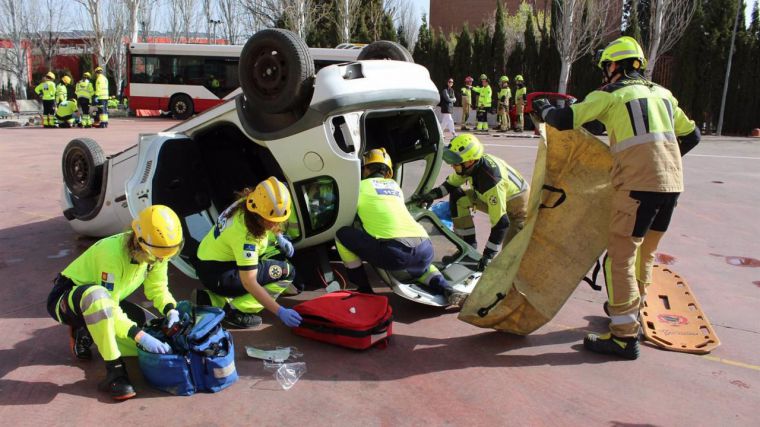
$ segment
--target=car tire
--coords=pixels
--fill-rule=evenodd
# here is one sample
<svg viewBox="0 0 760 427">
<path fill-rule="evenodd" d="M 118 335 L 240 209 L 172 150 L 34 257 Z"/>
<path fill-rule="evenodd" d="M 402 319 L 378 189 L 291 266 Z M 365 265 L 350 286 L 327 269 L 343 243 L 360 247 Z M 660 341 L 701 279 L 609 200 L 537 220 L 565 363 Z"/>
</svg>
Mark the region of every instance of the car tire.
<svg viewBox="0 0 760 427">
<path fill-rule="evenodd" d="M 172 97 L 169 108 L 173 118 L 179 120 L 185 120 L 189 118 L 193 115 L 194 111 L 194 104 L 192 100 L 189 95 L 183 94 L 179 94 Z"/>
<path fill-rule="evenodd" d="M 413 58 L 410 52 L 400 44 L 395 42 L 384 40 L 378 40 L 364 47 L 357 57 L 357 60 L 393 60 L 407 62 L 414 62 Z"/>
<path fill-rule="evenodd" d="M 101 185 L 103 166 L 106 160 L 106 156 L 101 148 L 94 140 L 87 138 L 78 138 L 70 141 L 65 147 L 62 158 L 62 170 L 65 185 L 71 194 L 79 198 L 87 198 L 99 194 Z"/>
<path fill-rule="evenodd" d="M 240 55 L 239 70 L 240 84 L 245 97 L 249 104 L 266 113 L 272 114 L 305 109 L 309 102 L 312 92 L 315 69 L 308 47 L 305 42 L 294 33 L 283 29 L 265 29 L 257 32 L 248 39 Z"/>
</svg>

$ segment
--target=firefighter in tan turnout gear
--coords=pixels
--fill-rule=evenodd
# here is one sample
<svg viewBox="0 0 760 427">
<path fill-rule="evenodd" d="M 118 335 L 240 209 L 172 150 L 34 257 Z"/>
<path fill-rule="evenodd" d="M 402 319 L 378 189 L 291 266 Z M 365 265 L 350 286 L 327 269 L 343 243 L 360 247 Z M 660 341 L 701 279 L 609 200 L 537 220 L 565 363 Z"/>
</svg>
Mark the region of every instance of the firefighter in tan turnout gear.
<svg viewBox="0 0 760 427">
<path fill-rule="evenodd" d="M 608 257 L 605 267 L 607 280 L 608 302 L 606 306 L 611 320 L 608 334 L 588 334 L 584 340 L 584 347 L 594 352 L 612 354 L 635 360 L 639 354 L 638 336 L 639 330 L 638 313 L 646 294 L 646 288 L 652 281 L 652 269 L 657 245 L 667 229 L 679 196 L 683 190 L 682 157 L 700 141 L 700 133 L 694 122 L 687 118 L 670 91 L 644 78 L 642 73 L 646 66 L 646 60 L 639 44 L 633 38 L 625 36 L 612 41 L 601 53 L 597 64 L 603 72 L 606 85 L 588 95 L 583 102 L 561 109 L 554 108 L 544 99 L 536 99 L 533 103 L 534 112 L 548 124 L 560 130 L 579 128 L 585 123 L 598 118 L 608 129 L 613 163 L 611 179 L 614 190 L 609 230 Z"/>
</svg>

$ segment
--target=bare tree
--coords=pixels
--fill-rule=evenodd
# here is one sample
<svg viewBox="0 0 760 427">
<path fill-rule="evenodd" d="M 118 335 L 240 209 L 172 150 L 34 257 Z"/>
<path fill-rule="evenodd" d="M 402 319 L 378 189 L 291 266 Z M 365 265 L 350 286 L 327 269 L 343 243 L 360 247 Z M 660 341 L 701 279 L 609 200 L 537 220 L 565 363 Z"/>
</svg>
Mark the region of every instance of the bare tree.
<svg viewBox="0 0 760 427">
<path fill-rule="evenodd" d="M 184 43 L 191 43 L 191 33 L 194 33 L 193 29 L 198 28 L 198 23 L 200 11 L 198 7 L 197 0 L 180 0 L 180 16 L 182 29 L 182 33 L 184 37 Z"/>
<path fill-rule="evenodd" d="M 159 0 L 141 0 L 138 13 L 139 20 L 139 24 L 141 28 L 142 37 L 143 41 L 147 41 L 149 35 L 153 29 L 153 25 L 155 21 L 156 11 L 160 7 Z"/>
<path fill-rule="evenodd" d="M 613 30 L 607 27 L 607 18 L 610 7 L 616 3 L 596 0 L 556 0 L 556 10 L 559 15 L 556 20 L 557 25 L 552 29 L 557 43 L 557 47 L 561 60 L 561 68 L 558 89 L 560 93 L 565 93 L 570 76 L 572 64 L 583 56 L 592 52 L 594 48 L 598 46 L 604 36 Z"/>
<path fill-rule="evenodd" d="M 241 18 L 242 9 L 239 0 L 219 0 L 219 7 L 225 40 L 230 44 L 238 44 L 242 35 L 242 30 L 241 26 L 243 21 Z"/>
<path fill-rule="evenodd" d="M 408 44 L 407 48 L 413 48 L 416 43 L 416 39 L 419 31 L 420 21 L 416 14 L 414 5 L 408 0 L 391 0 L 395 2 L 394 12 L 392 15 L 395 24 L 398 29 L 400 29 L 404 39 Z M 392 1 L 389 0 L 387 4 Z"/>
<path fill-rule="evenodd" d="M 359 10 L 362 5 L 362 0 L 335 0 L 333 5 L 335 12 L 334 17 L 336 26 L 338 30 L 339 40 L 342 43 L 347 43 L 351 41 L 351 37 L 352 31 L 356 24 L 359 17 Z"/>
<path fill-rule="evenodd" d="M 139 19 L 138 19 L 141 8 L 142 0 L 122 0 L 128 12 L 128 20 L 126 26 L 129 40 L 132 44 L 138 41 L 139 29 Z"/>
<path fill-rule="evenodd" d="M 647 56 L 648 64 L 644 74 L 646 78 L 651 79 L 657 61 L 659 57 L 673 48 L 683 34 L 691 19 L 696 9 L 696 0 L 652 0 L 650 3 L 650 16 L 649 45 L 647 51 Z"/>
<path fill-rule="evenodd" d="M 0 71 L 6 72 L 12 76 L 18 90 L 15 96 L 19 99 L 26 99 L 29 76 L 29 65 L 28 61 L 30 46 L 26 39 L 29 32 L 29 17 L 30 13 L 29 4 L 22 0 L 0 0 L 0 24 L 5 37 L 10 41 L 11 46 L 6 48 L 0 48 Z"/>
<path fill-rule="evenodd" d="M 107 20 L 109 27 L 104 30 L 103 53 L 103 57 L 106 58 L 104 68 L 107 64 L 114 81 L 117 86 L 114 90 L 117 95 L 120 91 L 120 85 L 124 77 L 126 70 L 126 45 L 125 41 L 130 31 L 129 27 L 131 16 L 131 10 L 126 2 L 112 0 L 107 6 L 106 13 Z"/>
<path fill-rule="evenodd" d="M 250 16 L 257 28 L 269 28 L 276 27 L 280 20 L 282 20 L 286 28 L 298 34 L 301 38 L 305 40 L 314 27 L 315 23 L 322 19 L 328 10 L 319 0 L 241 0 L 241 5 Z"/>
<path fill-rule="evenodd" d="M 89 43 L 97 58 L 100 65 L 103 66 L 108 63 L 110 56 L 105 56 L 105 36 L 103 28 L 105 21 L 103 17 L 106 11 L 101 8 L 103 2 L 96 0 L 74 0 L 83 7 L 85 14 L 89 20 L 89 25 L 92 31 L 92 37 Z"/>
<path fill-rule="evenodd" d="M 35 48 L 39 50 L 44 60 L 47 69 L 53 69 L 53 59 L 60 51 L 60 42 L 62 26 L 61 17 L 61 13 L 55 6 L 59 3 L 54 0 L 44 0 L 44 4 L 40 5 L 38 1 L 34 1 L 30 2 L 31 10 L 38 11 L 41 13 L 30 14 L 31 24 L 30 28 L 34 30 L 30 34 L 30 40 Z"/>
</svg>

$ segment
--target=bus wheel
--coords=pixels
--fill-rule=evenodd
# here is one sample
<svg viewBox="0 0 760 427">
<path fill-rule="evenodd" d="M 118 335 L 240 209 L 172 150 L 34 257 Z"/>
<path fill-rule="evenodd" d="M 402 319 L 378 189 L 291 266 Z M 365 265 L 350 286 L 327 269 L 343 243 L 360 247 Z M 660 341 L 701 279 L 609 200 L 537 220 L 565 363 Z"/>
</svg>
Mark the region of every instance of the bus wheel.
<svg viewBox="0 0 760 427">
<path fill-rule="evenodd" d="M 312 78 L 315 73 L 314 64 L 306 43 L 293 32 L 280 29 L 265 29 L 257 32 L 248 39 L 240 55 L 239 70 L 240 84 L 248 103 L 267 113 L 280 113 L 296 110 L 304 110 L 310 100 L 313 84 Z"/>
<path fill-rule="evenodd" d="M 385 40 L 379 40 L 371 43 L 362 49 L 357 58 L 357 60 L 392 60 L 408 62 L 414 62 L 412 55 L 410 54 L 408 50 L 398 43 Z"/>
<path fill-rule="evenodd" d="M 183 120 L 187 119 L 192 116 L 194 111 L 194 107 L 192 99 L 188 95 L 182 94 L 178 94 L 173 97 L 170 103 L 170 110 L 174 119 Z"/>
<path fill-rule="evenodd" d="M 100 190 L 103 168 L 106 158 L 105 154 L 101 148 L 94 140 L 87 138 L 78 138 L 70 141 L 65 147 L 62 158 L 62 169 L 64 181 L 67 188 L 72 195 L 81 198 L 87 198 L 98 194 Z"/>
</svg>

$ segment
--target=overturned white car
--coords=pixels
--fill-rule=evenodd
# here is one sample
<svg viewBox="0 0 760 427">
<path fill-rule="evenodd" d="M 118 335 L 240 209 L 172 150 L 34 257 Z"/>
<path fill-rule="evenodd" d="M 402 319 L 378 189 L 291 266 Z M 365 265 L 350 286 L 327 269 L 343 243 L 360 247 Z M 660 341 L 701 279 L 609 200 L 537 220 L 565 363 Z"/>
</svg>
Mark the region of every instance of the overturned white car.
<svg viewBox="0 0 760 427">
<path fill-rule="evenodd" d="M 297 252 L 294 261 L 300 275 L 328 283 L 334 278 L 329 262 L 337 256 L 332 249 L 336 230 L 355 221 L 362 153 L 372 148 L 385 147 L 394 162 L 394 176 L 408 197 L 431 188 L 441 166 L 442 136 L 434 110 L 440 97 L 425 68 L 411 62 L 411 56 L 402 46 L 386 41 L 371 43 L 360 52 L 356 61 L 327 66 L 315 73 L 309 50 L 297 36 L 284 30 L 262 30 L 250 38 L 241 53 L 239 73 L 243 94 L 159 134 L 142 134 L 136 146 L 107 157 L 93 140 L 82 138 L 72 140 L 64 150 L 62 163 L 64 183 L 62 202 L 65 217 L 79 234 L 102 237 L 126 229 L 134 216 L 147 205 L 162 204 L 172 207 L 181 219 L 187 242 L 174 264 L 186 274 L 195 277 L 196 250 L 200 240 L 215 223 L 219 213 L 234 201 L 234 193 L 273 175 L 289 185 L 298 219 L 298 231 L 292 235 Z M 410 206 L 417 220 L 425 226 L 433 241 L 438 266 L 455 287 L 469 292 L 480 277 L 472 265 L 457 262 L 443 267 L 440 258 L 454 253 L 478 260 L 479 255 L 444 226 L 431 212 Z M 379 271 L 380 276 L 401 296 L 427 304 L 446 306 L 444 298 L 406 280 L 402 273 Z"/>
</svg>

